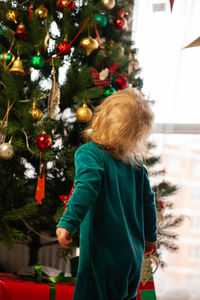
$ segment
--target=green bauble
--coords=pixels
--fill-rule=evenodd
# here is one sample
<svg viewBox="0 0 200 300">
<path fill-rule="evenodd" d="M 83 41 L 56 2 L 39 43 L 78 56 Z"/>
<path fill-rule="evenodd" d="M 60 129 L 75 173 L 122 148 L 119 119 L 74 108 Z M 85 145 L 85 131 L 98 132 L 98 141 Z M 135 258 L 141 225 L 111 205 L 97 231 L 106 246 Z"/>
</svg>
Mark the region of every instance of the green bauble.
<svg viewBox="0 0 200 300">
<path fill-rule="evenodd" d="M 103 14 L 97 14 L 95 18 L 95 19 L 97 23 L 97 25 L 101 25 L 99 26 L 104 27 L 107 25 L 107 19 L 105 15 Z"/>
<path fill-rule="evenodd" d="M 113 87 L 109 87 L 105 90 L 104 95 L 105 96 L 107 97 L 110 96 L 116 92 L 116 89 Z"/>
<path fill-rule="evenodd" d="M 30 61 L 31 66 L 35 68 L 36 69 L 41 69 L 43 68 L 45 64 L 45 60 L 42 56 L 38 55 L 34 56 L 33 56 Z"/>
<path fill-rule="evenodd" d="M 3 37 L 3 30 L 0 26 L 0 41 Z"/>
</svg>

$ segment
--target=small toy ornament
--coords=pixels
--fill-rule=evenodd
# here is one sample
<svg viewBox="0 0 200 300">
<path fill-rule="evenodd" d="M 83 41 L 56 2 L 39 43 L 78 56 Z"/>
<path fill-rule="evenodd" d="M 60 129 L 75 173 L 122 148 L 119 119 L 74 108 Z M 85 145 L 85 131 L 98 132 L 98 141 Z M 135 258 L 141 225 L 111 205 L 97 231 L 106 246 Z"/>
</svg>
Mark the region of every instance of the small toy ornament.
<svg viewBox="0 0 200 300">
<path fill-rule="evenodd" d="M 24 71 L 23 67 L 22 62 L 19 56 L 18 56 L 16 60 L 14 61 L 12 66 L 10 70 L 9 69 L 9 73 L 15 76 L 20 76 L 24 75 Z"/>
<path fill-rule="evenodd" d="M 97 14 L 95 18 L 95 19 L 97 23 L 97 25 L 99 25 L 101 27 L 105 27 L 107 24 L 107 19 L 105 15 L 103 14 Z"/>
<path fill-rule="evenodd" d="M 104 96 L 108 97 L 109 96 L 110 96 L 116 92 L 116 89 L 113 87 L 110 87 L 106 88 L 106 89 L 104 93 Z"/>
<path fill-rule="evenodd" d="M 27 32 L 26 31 L 25 26 L 22 22 L 19 26 L 18 24 L 17 30 L 14 35 L 16 39 L 21 40 L 27 40 L 28 36 Z"/>
<path fill-rule="evenodd" d="M 12 137 L 8 143 L 4 143 L 0 145 L 0 158 L 4 159 L 5 160 L 10 160 L 12 157 L 13 159 L 13 157 L 15 153 L 14 149 L 11 143 Z"/>
<path fill-rule="evenodd" d="M 11 52 L 9 49 L 8 52 L 5 53 L 0 55 L 0 64 L 3 65 L 5 71 L 14 61 L 15 59 L 15 57 Z"/>
<path fill-rule="evenodd" d="M 48 14 L 48 10 L 42 5 L 38 7 L 35 11 L 36 16 L 41 20 L 45 20 L 47 18 Z"/>
<path fill-rule="evenodd" d="M 40 120 L 43 116 L 43 114 L 41 110 L 36 106 L 36 103 L 34 99 L 33 102 L 31 110 L 29 112 L 31 115 L 34 122 L 36 122 Z"/>
<path fill-rule="evenodd" d="M 61 44 L 59 44 L 57 48 L 59 52 L 61 52 L 59 55 L 59 56 L 64 57 L 66 55 L 70 54 L 71 50 L 71 48 L 69 47 L 67 42 L 66 41 L 65 39 Z"/>
<path fill-rule="evenodd" d="M 84 103 L 83 106 L 79 107 L 76 111 L 76 116 L 78 121 L 85 123 L 89 122 L 91 120 L 92 116 L 92 111 L 88 108 L 86 103 Z"/>
<path fill-rule="evenodd" d="M 11 21 L 17 24 L 19 17 L 19 13 L 15 10 L 9 10 L 6 15 L 7 20 Z"/>
<path fill-rule="evenodd" d="M 75 6 L 75 1 L 73 0 L 58 0 L 57 2 L 57 6 L 58 10 L 62 11 L 67 8 L 71 10 L 71 11 L 74 10 Z"/>
<path fill-rule="evenodd" d="M 116 87 L 119 89 L 123 89 L 127 88 L 129 83 L 126 77 L 119 77 L 115 83 Z"/>
<path fill-rule="evenodd" d="M 111 82 L 112 82 L 113 74 L 111 71 L 110 73 L 108 68 L 103 69 L 101 72 L 96 71 L 98 70 L 96 69 L 92 69 L 91 71 L 92 79 L 95 85 L 98 86 L 107 87 L 105 86 L 110 86 Z"/>
<path fill-rule="evenodd" d="M 104 6 L 105 9 L 109 10 L 113 8 L 114 8 L 115 4 L 115 0 L 101 0 L 101 2 Z"/>
<path fill-rule="evenodd" d="M 38 148 L 42 150 L 45 150 L 50 148 L 52 144 L 52 138 L 44 132 L 42 134 L 37 137 L 36 142 Z"/>
<path fill-rule="evenodd" d="M 80 45 L 85 51 L 87 56 L 89 56 L 94 50 L 98 49 L 99 45 L 96 39 L 95 39 L 90 36 L 87 37 L 82 39 L 80 43 Z"/>
<path fill-rule="evenodd" d="M 30 61 L 31 66 L 35 68 L 36 69 L 42 69 L 45 65 L 45 59 L 41 56 L 39 52 L 38 53 L 37 55 L 32 57 Z"/>
<path fill-rule="evenodd" d="M 121 30 L 126 28 L 127 26 L 127 21 L 125 17 L 124 18 L 125 12 L 123 11 L 121 12 L 120 12 L 116 19 L 115 18 L 114 24 L 117 29 Z"/>
</svg>

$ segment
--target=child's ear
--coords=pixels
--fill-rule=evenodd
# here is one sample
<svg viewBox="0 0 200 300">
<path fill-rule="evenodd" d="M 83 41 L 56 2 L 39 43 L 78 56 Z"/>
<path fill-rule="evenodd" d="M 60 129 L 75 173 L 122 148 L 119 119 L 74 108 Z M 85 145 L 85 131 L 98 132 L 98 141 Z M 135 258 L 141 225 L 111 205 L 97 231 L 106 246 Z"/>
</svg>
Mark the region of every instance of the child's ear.
<svg viewBox="0 0 200 300">
<path fill-rule="evenodd" d="M 95 129 L 97 127 L 100 120 L 100 117 L 99 116 L 95 116 L 97 117 L 93 120 L 92 124 L 92 128 Z"/>
</svg>

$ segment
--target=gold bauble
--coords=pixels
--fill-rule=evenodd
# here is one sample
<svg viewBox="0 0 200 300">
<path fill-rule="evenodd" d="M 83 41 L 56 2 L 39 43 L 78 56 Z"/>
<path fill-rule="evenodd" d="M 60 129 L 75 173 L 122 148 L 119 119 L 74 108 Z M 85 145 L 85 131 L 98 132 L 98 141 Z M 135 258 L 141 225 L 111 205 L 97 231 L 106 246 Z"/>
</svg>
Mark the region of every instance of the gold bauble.
<svg viewBox="0 0 200 300">
<path fill-rule="evenodd" d="M 103 4 L 105 9 L 109 10 L 113 8 L 114 8 L 115 4 L 115 0 L 101 0 L 102 4 Z"/>
<path fill-rule="evenodd" d="M 80 46 L 84 48 L 85 51 L 87 56 L 89 56 L 94 50 L 98 49 L 99 45 L 96 39 L 95 39 L 90 36 L 87 37 L 82 39 L 80 43 Z"/>
<path fill-rule="evenodd" d="M 7 20 L 12 21 L 16 23 L 17 23 L 17 22 L 19 18 L 19 13 L 15 10 L 9 10 L 6 15 Z"/>
<path fill-rule="evenodd" d="M 35 12 L 35 13 L 39 19 L 43 20 L 47 18 L 48 14 L 48 10 L 42 5 L 36 9 Z"/>
<path fill-rule="evenodd" d="M 0 145 L 0 158 L 5 159 L 3 160 L 8 160 L 12 158 L 14 156 L 15 152 L 13 147 L 11 143 L 11 142 L 7 143 L 4 143 Z"/>
<path fill-rule="evenodd" d="M 76 116 L 78 121 L 85 123 L 89 122 L 91 120 L 92 116 L 92 111 L 88 108 L 86 104 L 82 104 L 84 105 L 80 107 L 76 110 Z"/>
<path fill-rule="evenodd" d="M 18 56 L 16 60 L 14 62 L 9 72 L 11 74 L 17 76 L 24 75 L 24 71 L 23 67 L 22 62 L 19 56 Z"/>
<path fill-rule="evenodd" d="M 32 117 L 33 121 L 37 122 L 38 121 L 43 117 L 43 113 L 36 105 L 35 101 L 33 101 L 33 104 L 31 110 L 29 111 Z"/>
</svg>

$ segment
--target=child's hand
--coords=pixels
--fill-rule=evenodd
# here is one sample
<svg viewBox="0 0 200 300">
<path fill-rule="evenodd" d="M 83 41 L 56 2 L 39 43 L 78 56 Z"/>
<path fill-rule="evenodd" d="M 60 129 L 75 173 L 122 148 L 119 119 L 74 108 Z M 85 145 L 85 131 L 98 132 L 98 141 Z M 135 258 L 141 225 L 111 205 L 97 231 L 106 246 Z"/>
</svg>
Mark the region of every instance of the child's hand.
<svg viewBox="0 0 200 300">
<path fill-rule="evenodd" d="M 57 239 L 59 243 L 62 247 L 67 249 L 68 247 L 68 243 L 69 245 L 72 241 L 72 237 L 71 239 L 70 234 L 66 229 L 60 227 L 56 229 L 56 231 Z"/>
<path fill-rule="evenodd" d="M 144 256 L 153 255 L 156 253 L 157 249 L 157 242 L 151 242 L 145 241 L 145 249 Z"/>
</svg>

